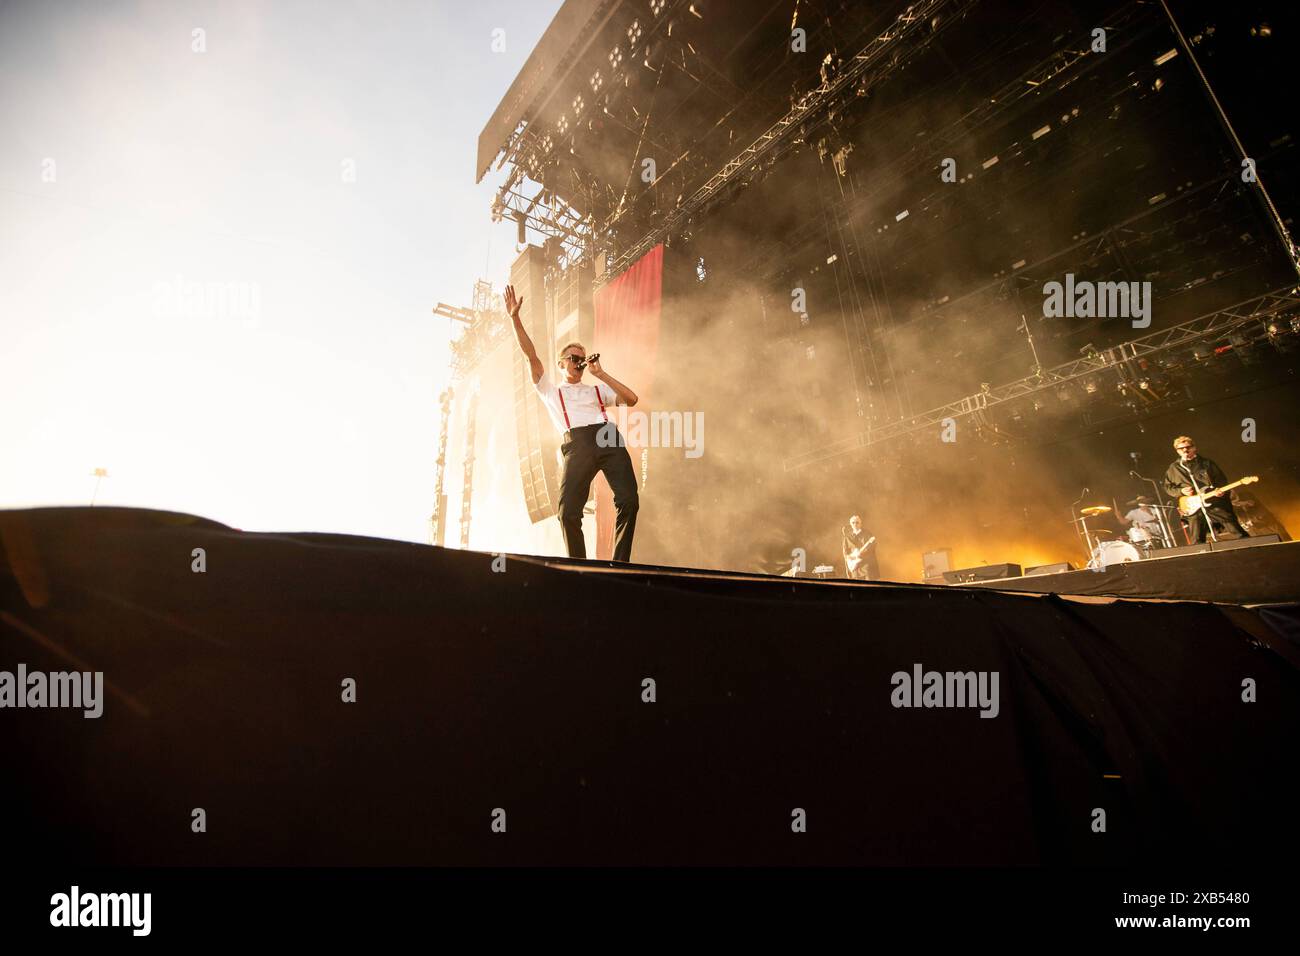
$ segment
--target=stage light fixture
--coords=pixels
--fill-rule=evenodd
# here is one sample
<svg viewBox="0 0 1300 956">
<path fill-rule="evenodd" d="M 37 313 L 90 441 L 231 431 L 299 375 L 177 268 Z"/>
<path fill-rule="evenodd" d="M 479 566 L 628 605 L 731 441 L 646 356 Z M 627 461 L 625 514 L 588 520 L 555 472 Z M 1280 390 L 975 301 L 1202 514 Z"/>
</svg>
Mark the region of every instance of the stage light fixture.
<svg viewBox="0 0 1300 956">
<path fill-rule="evenodd" d="M 627 31 L 627 35 L 630 47 L 635 48 L 642 34 L 642 29 L 639 20 L 634 20 Z"/>
<path fill-rule="evenodd" d="M 649 4 L 652 14 L 657 17 L 662 13 L 666 4 L 666 0 L 649 0 Z"/>
<path fill-rule="evenodd" d="M 690 14 L 702 19 L 707 8 L 706 0 L 693 0 L 688 9 Z"/>
<path fill-rule="evenodd" d="M 594 94 L 598 93 L 603 84 L 603 77 L 600 70 L 598 68 L 592 75 L 589 81 L 590 88 Z"/>
</svg>

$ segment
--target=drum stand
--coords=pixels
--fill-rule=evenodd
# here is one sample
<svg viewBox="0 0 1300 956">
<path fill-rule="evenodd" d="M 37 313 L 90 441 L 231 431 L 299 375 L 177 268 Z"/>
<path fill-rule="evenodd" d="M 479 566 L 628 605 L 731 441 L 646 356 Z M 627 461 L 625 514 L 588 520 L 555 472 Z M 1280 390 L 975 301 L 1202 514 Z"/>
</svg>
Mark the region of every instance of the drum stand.
<svg viewBox="0 0 1300 956">
<path fill-rule="evenodd" d="M 1176 544 L 1170 521 L 1170 512 L 1176 512 L 1175 506 L 1157 504 L 1152 506 L 1156 513 L 1161 531 L 1161 536 L 1165 548 L 1174 548 Z"/>
<path fill-rule="evenodd" d="M 1085 543 L 1086 562 L 1085 567 L 1090 568 L 1094 568 L 1098 561 L 1095 551 L 1096 546 L 1093 541 L 1090 530 L 1087 525 L 1088 516 L 1085 515 L 1078 518 L 1073 519 L 1074 523 L 1081 526 L 1081 534 L 1084 539 Z"/>
<path fill-rule="evenodd" d="M 1151 507 L 1155 510 L 1160 526 L 1164 547 L 1171 548 L 1176 547 L 1176 541 L 1170 521 L 1169 511 L 1177 511 L 1173 506 L 1153 503 Z M 1154 502 L 1161 501 L 1159 484 L 1153 479 L 1144 477 L 1134 470 L 1130 470 L 1130 476 L 1150 483 L 1156 496 Z"/>
</svg>

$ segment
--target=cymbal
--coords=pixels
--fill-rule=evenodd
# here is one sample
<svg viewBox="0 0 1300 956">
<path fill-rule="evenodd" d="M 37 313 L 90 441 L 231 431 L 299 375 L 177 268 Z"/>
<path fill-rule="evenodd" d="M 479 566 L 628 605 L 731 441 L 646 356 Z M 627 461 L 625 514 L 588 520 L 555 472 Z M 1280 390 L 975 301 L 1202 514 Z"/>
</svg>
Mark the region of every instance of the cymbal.
<svg viewBox="0 0 1300 956">
<path fill-rule="evenodd" d="M 1111 512 L 1113 508 L 1106 506 L 1092 506 L 1081 509 L 1080 513 L 1090 517 Z"/>
</svg>

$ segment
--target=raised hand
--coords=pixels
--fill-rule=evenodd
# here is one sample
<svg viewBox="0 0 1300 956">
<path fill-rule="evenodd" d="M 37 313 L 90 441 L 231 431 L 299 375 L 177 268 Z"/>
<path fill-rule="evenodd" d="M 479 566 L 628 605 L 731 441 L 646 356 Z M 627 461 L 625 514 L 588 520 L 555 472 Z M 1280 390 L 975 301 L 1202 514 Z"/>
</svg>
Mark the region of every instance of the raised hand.
<svg viewBox="0 0 1300 956">
<path fill-rule="evenodd" d="M 523 297 L 517 297 L 512 285 L 506 285 L 504 293 L 504 299 L 507 312 L 513 317 L 517 317 L 523 301 Z"/>
</svg>

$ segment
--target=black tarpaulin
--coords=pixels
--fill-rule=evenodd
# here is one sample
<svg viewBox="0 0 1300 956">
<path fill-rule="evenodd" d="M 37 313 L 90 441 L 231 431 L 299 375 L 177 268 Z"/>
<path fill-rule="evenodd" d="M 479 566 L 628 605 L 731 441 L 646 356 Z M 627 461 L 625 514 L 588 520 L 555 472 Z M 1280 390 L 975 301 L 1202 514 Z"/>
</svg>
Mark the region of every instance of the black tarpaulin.
<svg viewBox="0 0 1300 956">
<path fill-rule="evenodd" d="M 1084 601 L 965 588 L 846 584 L 560 561 L 491 555 L 336 534 L 252 534 L 183 514 L 113 508 L 0 511 L 0 670 L 102 670 L 107 692 L 102 718 L 41 708 L 0 710 L 10 850 L 97 864 L 966 864 L 1280 861 L 1295 851 L 1293 746 L 1300 723 L 1300 673 L 1268 645 L 1278 638 L 1259 617 L 1241 608 L 1182 602 Z M 893 674 L 923 671 L 998 674 L 998 715 L 984 718 L 976 707 L 895 707 Z M 342 702 L 343 681 L 356 681 L 356 703 Z M 205 811 L 206 833 L 191 831 L 194 809 Z"/>
</svg>

